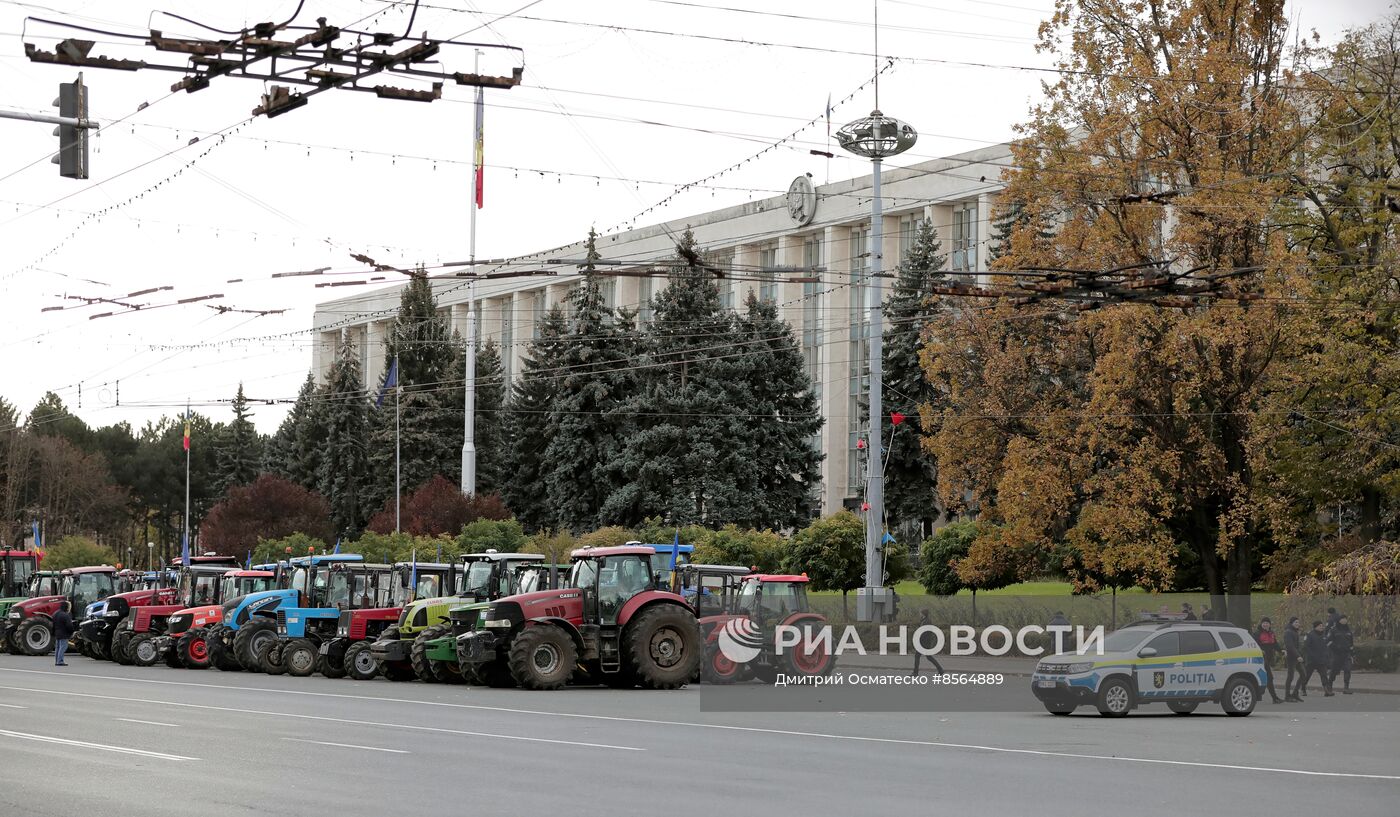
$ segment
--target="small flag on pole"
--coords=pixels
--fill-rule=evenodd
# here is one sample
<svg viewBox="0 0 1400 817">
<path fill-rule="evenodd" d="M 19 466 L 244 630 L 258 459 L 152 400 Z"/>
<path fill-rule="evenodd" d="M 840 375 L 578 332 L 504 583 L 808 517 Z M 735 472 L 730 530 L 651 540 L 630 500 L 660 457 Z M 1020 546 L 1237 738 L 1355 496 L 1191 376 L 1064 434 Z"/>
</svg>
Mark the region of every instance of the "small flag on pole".
<svg viewBox="0 0 1400 817">
<path fill-rule="evenodd" d="M 247 558 L 245 564 L 245 570 L 251 570 L 251 549 L 247 554 Z"/>
<path fill-rule="evenodd" d="M 390 368 L 380 389 L 375 403 L 376 407 L 381 407 L 385 396 L 389 389 L 396 387 L 398 384 L 398 360 L 396 355 L 391 362 Z"/>
<path fill-rule="evenodd" d="M 336 542 L 334 547 L 333 554 L 339 554 L 341 546 L 341 539 L 337 538 Z"/>
<path fill-rule="evenodd" d="M 182 545 L 181 560 L 182 566 L 187 567 L 190 565 L 190 556 L 189 537 L 188 530 L 183 532 L 182 539 Z"/>
<path fill-rule="evenodd" d="M 183 450 L 188 451 L 190 450 L 190 411 L 188 407 L 185 417 L 183 436 Z"/>
<path fill-rule="evenodd" d="M 484 90 L 479 86 L 476 91 L 475 108 L 474 162 L 474 192 L 475 204 L 478 209 L 483 208 L 484 202 Z"/>
<path fill-rule="evenodd" d="M 33 549 L 38 550 L 41 546 L 41 534 L 39 522 L 35 519 L 32 523 Z"/>
<path fill-rule="evenodd" d="M 677 565 L 679 553 L 679 531 L 677 527 L 673 540 L 672 550 L 670 558 L 669 577 L 670 587 L 673 589 L 677 587 Z"/>
</svg>

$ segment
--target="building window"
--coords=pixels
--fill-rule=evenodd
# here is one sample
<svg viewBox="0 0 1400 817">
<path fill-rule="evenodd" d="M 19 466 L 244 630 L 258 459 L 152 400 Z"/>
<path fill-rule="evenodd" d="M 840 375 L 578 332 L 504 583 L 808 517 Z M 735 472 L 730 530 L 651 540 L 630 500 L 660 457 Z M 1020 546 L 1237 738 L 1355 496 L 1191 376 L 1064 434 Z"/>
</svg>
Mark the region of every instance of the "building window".
<svg viewBox="0 0 1400 817">
<path fill-rule="evenodd" d="M 503 305 L 503 313 L 500 343 L 500 351 L 503 375 L 503 385 L 508 389 L 511 382 L 514 338 L 515 299 L 510 295 L 502 299 Z"/>
<path fill-rule="evenodd" d="M 638 279 L 638 325 L 644 325 L 650 322 L 653 316 L 651 302 L 654 282 L 652 277 L 648 275 Z"/>
<path fill-rule="evenodd" d="M 899 221 L 899 256 L 896 262 L 896 267 L 902 267 L 910 251 L 914 245 L 919 231 L 925 220 L 921 213 L 913 213 L 901 217 Z"/>
<path fill-rule="evenodd" d="M 867 362 L 869 337 L 869 330 L 866 277 L 871 269 L 870 247 L 871 247 L 869 226 L 850 229 L 850 270 L 851 274 L 848 349 L 848 441 L 847 474 L 848 495 L 859 495 L 864 485 L 863 452 L 858 446 L 865 425 L 862 421 L 868 399 L 869 373 Z"/>
<path fill-rule="evenodd" d="M 541 334 L 542 324 L 547 311 L 546 306 L 546 289 L 540 288 L 530 293 L 530 305 L 532 332 L 531 339 L 538 339 Z"/>
<path fill-rule="evenodd" d="M 978 239 L 978 208 L 975 201 L 954 206 L 953 214 L 952 235 L 953 248 L 951 269 L 958 271 L 976 271 L 978 267 L 977 253 Z"/>
<path fill-rule="evenodd" d="M 821 318 L 823 302 L 822 285 L 818 280 L 803 283 L 802 334 L 802 349 L 807 371 L 815 393 L 820 400 L 822 378 L 821 373 L 822 323 Z M 819 235 L 805 239 L 803 245 L 803 264 L 807 269 L 805 277 L 817 277 L 813 270 L 822 265 L 822 239 Z"/>
<path fill-rule="evenodd" d="M 757 276 L 759 280 L 758 291 L 758 300 L 776 303 L 778 291 L 776 268 L 778 264 L 778 246 L 776 242 L 760 248 L 758 257 L 760 270 Z"/>
</svg>

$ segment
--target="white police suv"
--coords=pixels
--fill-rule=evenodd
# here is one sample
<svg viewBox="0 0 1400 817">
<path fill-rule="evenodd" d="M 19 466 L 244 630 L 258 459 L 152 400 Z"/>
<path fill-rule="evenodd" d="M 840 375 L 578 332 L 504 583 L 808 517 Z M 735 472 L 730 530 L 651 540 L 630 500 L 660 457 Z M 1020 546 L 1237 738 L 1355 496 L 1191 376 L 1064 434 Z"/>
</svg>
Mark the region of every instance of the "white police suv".
<svg viewBox="0 0 1400 817">
<path fill-rule="evenodd" d="M 1077 653 L 1062 653 L 1041 659 L 1032 677 L 1032 693 L 1054 715 L 1067 715 L 1081 705 L 1094 705 L 1103 716 L 1123 716 L 1142 704 L 1164 702 L 1175 714 L 1190 714 L 1202 702 L 1219 703 L 1229 716 L 1247 716 L 1254 710 L 1266 677 L 1261 649 L 1248 632 L 1227 622 L 1150 620 L 1129 625 L 1104 637 L 1101 651 L 1094 646 Z"/>
</svg>

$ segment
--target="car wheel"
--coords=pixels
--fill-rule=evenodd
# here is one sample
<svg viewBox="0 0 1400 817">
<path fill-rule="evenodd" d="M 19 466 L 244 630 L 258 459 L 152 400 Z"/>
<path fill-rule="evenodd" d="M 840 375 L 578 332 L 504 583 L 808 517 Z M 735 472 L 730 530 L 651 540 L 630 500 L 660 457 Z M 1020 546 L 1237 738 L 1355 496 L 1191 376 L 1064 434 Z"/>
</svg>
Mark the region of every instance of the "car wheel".
<svg viewBox="0 0 1400 817">
<path fill-rule="evenodd" d="M 1107 717 L 1122 717 L 1128 714 L 1134 706 L 1132 689 L 1126 679 L 1116 677 L 1105 680 L 1100 688 L 1098 696 L 1097 708 L 1101 715 Z"/>
<path fill-rule="evenodd" d="M 1258 694 L 1253 684 L 1245 678 L 1235 677 L 1227 683 L 1221 695 L 1222 706 L 1228 715 L 1240 717 L 1250 715 L 1254 709 L 1258 699 Z"/>
</svg>

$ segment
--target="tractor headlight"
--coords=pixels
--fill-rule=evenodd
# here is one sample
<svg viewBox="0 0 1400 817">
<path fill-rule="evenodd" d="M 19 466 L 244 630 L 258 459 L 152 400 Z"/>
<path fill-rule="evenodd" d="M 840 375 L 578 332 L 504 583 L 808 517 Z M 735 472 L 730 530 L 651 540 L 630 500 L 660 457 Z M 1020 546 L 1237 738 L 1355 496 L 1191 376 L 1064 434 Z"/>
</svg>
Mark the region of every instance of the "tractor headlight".
<svg viewBox="0 0 1400 817">
<path fill-rule="evenodd" d="M 108 610 L 103 613 L 103 617 L 112 618 L 120 618 L 122 614 L 120 611 L 112 610 Z"/>
<path fill-rule="evenodd" d="M 8 618 L 17 620 L 23 617 L 19 611 L 9 612 Z"/>
<path fill-rule="evenodd" d="M 487 619 L 482 622 L 483 627 L 490 628 L 510 628 L 514 622 L 507 618 L 505 619 Z"/>
</svg>

